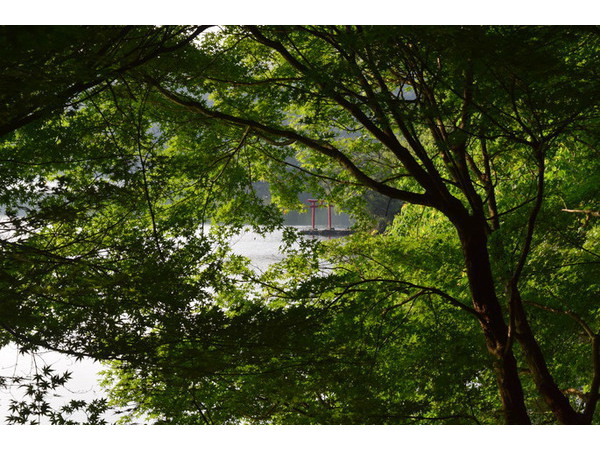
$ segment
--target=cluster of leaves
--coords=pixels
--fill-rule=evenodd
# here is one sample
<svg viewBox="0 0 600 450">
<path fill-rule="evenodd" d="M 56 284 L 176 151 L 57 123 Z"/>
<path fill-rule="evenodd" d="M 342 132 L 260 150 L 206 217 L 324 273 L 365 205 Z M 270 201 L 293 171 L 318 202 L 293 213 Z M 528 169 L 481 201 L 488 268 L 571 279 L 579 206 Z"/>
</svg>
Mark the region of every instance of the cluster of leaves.
<svg viewBox="0 0 600 450">
<path fill-rule="evenodd" d="M 304 248 L 297 249 L 261 276 L 254 275 L 254 281 L 264 288 L 259 296 L 269 306 L 250 308 L 246 299 L 235 313 L 227 343 L 237 337 L 235 357 L 217 373 L 211 372 L 210 354 L 198 353 L 198 344 L 193 342 L 172 349 L 163 365 L 142 367 L 116 362 L 105 381 L 111 389 L 111 403 L 117 408 L 138 405 L 133 414 L 120 418 L 124 422 L 136 421 L 141 414 L 160 423 L 293 423 L 297 424 L 384 423 L 497 423 L 501 414 L 496 403 L 493 376 L 475 320 L 465 321 L 461 310 L 429 286 L 441 286 L 464 301 L 468 290 L 451 230 L 446 226 L 447 240 L 439 228 L 434 235 L 414 226 L 422 214 L 406 211 L 397 220 L 393 231 L 383 235 L 356 234 L 344 242 L 331 242 L 327 245 L 311 242 Z M 456 254 L 435 272 L 429 270 L 440 252 Z M 399 242 L 396 235 L 403 226 L 412 231 Z M 452 286 L 457 278 L 463 280 L 462 284 Z M 248 322 L 254 322 L 257 328 L 249 329 Z"/>
<path fill-rule="evenodd" d="M 108 411 L 108 404 L 106 399 L 101 398 L 92 400 L 88 402 L 84 400 L 71 400 L 67 403 L 59 407 L 55 406 L 57 394 L 55 392 L 66 385 L 71 378 L 71 372 L 58 374 L 49 366 L 44 366 L 35 374 L 30 377 L 0 377 L 0 389 L 15 388 L 22 389 L 24 393 L 22 400 L 11 399 L 8 408 L 9 414 L 6 418 L 6 424 L 22 424 L 37 425 L 41 424 L 62 425 L 103 425 L 108 423 L 103 417 Z M 78 416 L 84 416 L 84 419 L 76 420 Z"/>
</svg>

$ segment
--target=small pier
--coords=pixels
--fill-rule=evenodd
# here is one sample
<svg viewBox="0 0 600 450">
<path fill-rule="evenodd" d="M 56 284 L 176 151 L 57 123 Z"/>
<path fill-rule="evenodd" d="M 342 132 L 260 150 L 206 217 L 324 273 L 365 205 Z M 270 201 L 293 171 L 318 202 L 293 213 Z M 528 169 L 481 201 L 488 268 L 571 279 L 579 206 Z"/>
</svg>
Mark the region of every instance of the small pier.
<svg viewBox="0 0 600 450">
<path fill-rule="evenodd" d="M 305 235 L 315 236 L 334 237 L 342 237 L 350 235 L 354 233 L 354 230 L 346 229 L 309 229 L 307 230 L 300 230 L 298 234 Z"/>
</svg>

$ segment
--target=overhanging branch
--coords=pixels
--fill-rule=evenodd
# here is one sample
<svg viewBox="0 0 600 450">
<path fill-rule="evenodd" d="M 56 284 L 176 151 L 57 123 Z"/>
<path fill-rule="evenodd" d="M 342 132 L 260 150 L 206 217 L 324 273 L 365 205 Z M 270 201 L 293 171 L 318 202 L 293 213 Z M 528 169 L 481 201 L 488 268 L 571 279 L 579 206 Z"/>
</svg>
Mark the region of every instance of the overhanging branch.
<svg viewBox="0 0 600 450">
<path fill-rule="evenodd" d="M 261 136 L 265 133 L 281 138 L 293 140 L 336 161 L 346 170 L 361 184 L 386 196 L 410 203 L 433 207 L 433 200 L 430 195 L 402 190 L 385 184 L 370 177 L 354 164 L 349 157 L 330 143 L 318 141 L 303 135 L 290 128 L 280 128 L 258 122 L 254 120 L 231 115 L 208 108 L 198 101 L 183 97 L 164 88 L 155 80 L 151 78 L 146 78 L 147 82 L 153 86 L 167 99 L 172 102 L 204 116 L 240 126 L 247 127 L 260 133 L 256 135 Z"/>
</svg>

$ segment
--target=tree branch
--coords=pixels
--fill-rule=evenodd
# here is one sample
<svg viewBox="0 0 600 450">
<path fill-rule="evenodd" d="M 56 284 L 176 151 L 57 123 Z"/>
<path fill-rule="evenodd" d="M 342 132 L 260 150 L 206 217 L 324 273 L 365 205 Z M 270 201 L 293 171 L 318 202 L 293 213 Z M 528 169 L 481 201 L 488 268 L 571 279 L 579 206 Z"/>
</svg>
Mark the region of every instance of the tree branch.
<svg viewBox="0 0 600 450">
<path fill-rule="evenodd" d="M 373 282 L 382 282 L 398 284 L 412 288 L 418 289 L 432 293 L 437 295 L 448 301 L 449 303 L 474 316 L 479 320 L 482 321 L 483 319 L 482 315 L 470 307 L 461 302 L 455 298 L 437 288 L 419 285 L 404 281 L 392 279 L 378 278 L 373 278 L 371 279 L 364 279 L 360 281 L 352 283 L 346 286 L 353 287 L 362 284 Z"/>
<path fill-rule="evenodd" d="M 434 193 L 447 198 L 451 196 L 446 187 L 441 183 L 436 183 L 431 174 L 425 171 L 412 156 L 407 148 L 401 145 L 394 134 L 389 134 L 382 130 L 372 121 L 364 113 L 358 106 L 347 100 L 333 89 L 322 81 L 313 80 L 319 85 L 321 89 L 327 91 L 328 95 L 360 122 L 372 135 L 390 149 L 427 192 L 430 196 Z M 286 48 L 280 43 L 267 38 L 257 27 L 253 26 L 247 27 L 259 42 L 275 50 L 298 71 L 308 76 L 312 73 L 310 69 L 292 56 Z M 431 197 L 430 201 L 435 198 Z M 430 202 L 429 206 L 433 206 Z"/>
<path fill-rule="evenodd" d="M 382 183 L 368 176 L 360 169 L 343 153 L 330 143 L 321 142 L 305 136 L 291 129 L 278 128 L 260 123 L 250 119 L 246 119 L 210 109 L 198 102 L 190 99 L 185 99 L 163 88 L 155 79 L 147 78 L 148 82 L 154 86 L 164 97 L 173 102 L 205 116 L 242 126 L 283 138 L 293 140 L 335 160 L 354 176 L 359 183 L 384 195 L 411 203 L 429 206 L 434 206 L 430 195 L 401 190 Z M 261 136 L 261 132 L 256 135 Z"/>
<path fill-rule="evenodd" d="M 585 214 L 589 216 L 591 216 L 600 217 L 600 212 L 598 211 L 589 210 L 569 209 L 561 209 L 561 211 L 571 213 L 576 213 Z"/>
<path fill-rule="evenodd" d="M 550 307 L 531 301 L 525 301 L 530 304 L 540 309 L 569 316 L 579 324 L 591 340 L 592 348 L 592 380 L 589 393 L 582 394 L 581 397 L 587 400 L 583 415 L 590 423 L 600 397 L 600 335 L 594 332 L 590 326 L 578 315 L 572 311 L 568 310 L 562 310 Z"/>
</svg>

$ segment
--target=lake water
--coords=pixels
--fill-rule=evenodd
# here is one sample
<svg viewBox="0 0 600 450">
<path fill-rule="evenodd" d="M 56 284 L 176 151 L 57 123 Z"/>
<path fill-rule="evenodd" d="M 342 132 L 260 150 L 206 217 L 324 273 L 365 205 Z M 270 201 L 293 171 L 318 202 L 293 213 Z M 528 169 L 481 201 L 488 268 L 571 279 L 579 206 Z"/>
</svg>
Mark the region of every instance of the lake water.
<svg viewBox="0 0 600 450">
<path fill-rule="evenodd" d="M 35 373 L 36 367 L 40 369 L 45 365 L 51 365 L 59 374 L 65 371 L 72 371 L 72 378 L 67 384 L 65 388 L 57 390 L 51 402 L 53 408 L 65 404 L 72 399 L 89 401 L 104 396 L 103 392 L 98 383 L 99 377 L 98 373 L 104 369 L 103 365 L 90 359 L 85 359 L 78 361 L 73 358 L 53 352 L 41 352 L 35 356 L 27 355 L 20 355 L 16 346 L 10 345 L 0 349 L 0 376 L 25 376 Z M 263 271 L 270 265 L 282 259 L 280 248 L 282 235 L 281 230 L 262 236 L 253 232 L 244 232 L 230 239 L 230 243 L 234 253 L 242 255 L 251 259 L 253 267 L 259 271 Z M 0 389 L 0 423 L 4 423 L 4 419 L 8 414 L 8 409 L 11 399 L 22 400 L 22 393 L 16 388 L 10 389 Z M 338 219 L 334 216 L 333 225 L 339 229 L 348 223 L 343 219 Z M 322 215 L 317 217 L 318 228 L 323 228 L 326 219 Z M 85 418 L 81 415 L 75 415 L 71 418 L 79 421 Z M 300 225 L 299 229 L 308 228 Z M 110 423 L 110 417 L 105 417 Z"/>
</svg>

